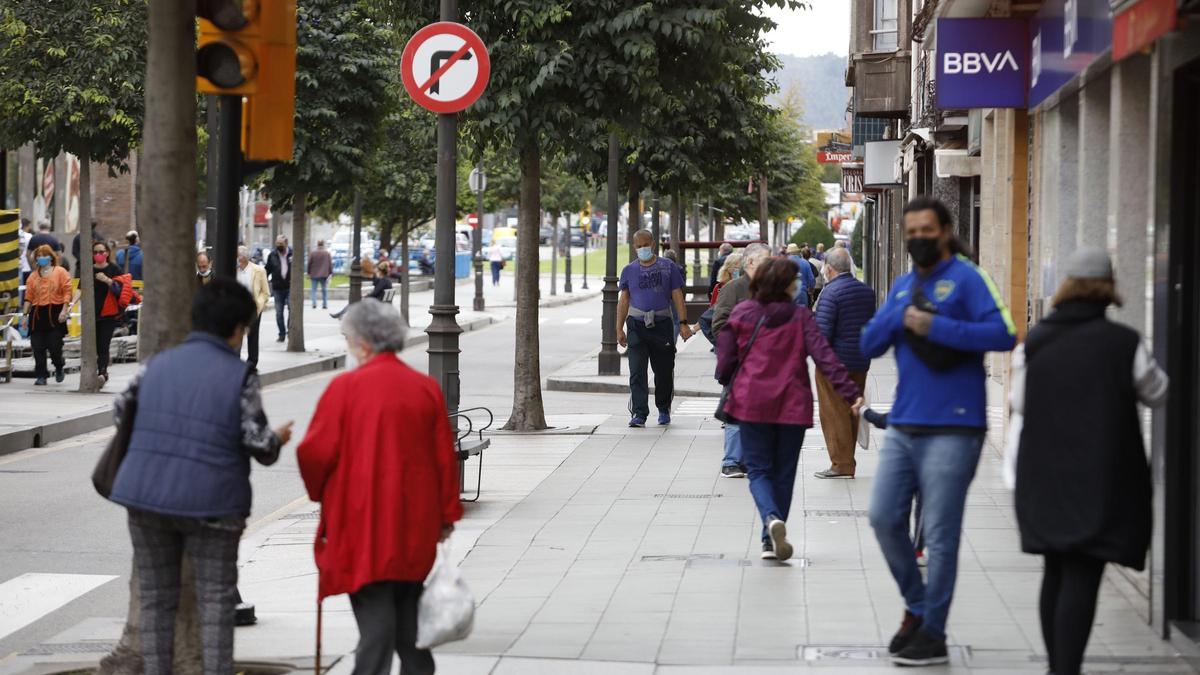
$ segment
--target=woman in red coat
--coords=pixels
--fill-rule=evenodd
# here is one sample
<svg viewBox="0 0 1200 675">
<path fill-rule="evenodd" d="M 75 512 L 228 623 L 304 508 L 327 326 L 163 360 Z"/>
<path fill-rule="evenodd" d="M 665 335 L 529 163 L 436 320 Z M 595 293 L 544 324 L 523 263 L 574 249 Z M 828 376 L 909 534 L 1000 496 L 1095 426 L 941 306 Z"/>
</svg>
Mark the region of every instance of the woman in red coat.
<svg viewBox="0 0 1200 675">
<path fill-rule="evenodd" d="M 436 381 L 411 369 L 396 357 L 405 335 L 401 316 L 392 306 L 370 299 L 354 304 L 341 321 L 350 355 L 361 365 L 335 378 L 322 396 L 297 456 L 309 497 L 323 506 L 315 546 L 320 599 L 348 592 L 360 631 L 354 674 L 373 675 L 390 673 L 393 651 L 399 655 L 405 675 L 421 675 L 435 672 L 431 652 L 415 648 L 417 608 L 424 582 L 436 558 L 437 544 L 448 536 L 463 513 L 459 497 L 457 461 L 443 396 Z"/>
</svg>

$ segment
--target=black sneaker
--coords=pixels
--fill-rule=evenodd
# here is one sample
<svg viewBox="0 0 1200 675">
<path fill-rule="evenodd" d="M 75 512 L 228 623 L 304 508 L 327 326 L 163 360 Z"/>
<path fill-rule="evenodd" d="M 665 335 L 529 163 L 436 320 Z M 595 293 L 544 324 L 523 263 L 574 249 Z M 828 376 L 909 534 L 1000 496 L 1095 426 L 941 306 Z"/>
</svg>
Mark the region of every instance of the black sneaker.
<svg viewBox="0 0 1200 675">
<path fill-rule="evenodd" d="M 777 557 L 770 539 L 765 539 L 762 543 L 762 548 L 761 559 L 766 560 L 776 560 Z"/>
<path fill-rule="evenodd" d="M 923 618 L 906 611 L 905 611 L 900 628 L 894 636 L 889 644 L 888 651 L 890 655 L 895 655 L 907 647 L 922 624 Z"/>
<path fill-rule="evenodd" d="M 725 478 L 743 478 L 746 476 L 745 471 L 736 465 L 722 467 L 721 476 Z"/>
<path fill-rule="evenodd" d="M 65 378 L 65 371 L 63 367 L 56 368 L 54 376 L 57 383 L 62 383 Z"/>
<path fill-rule="evenodd" d="M 892 663 L 903 666 L 923 666 L 945 664 L 949 661 L 947 648 L 944 639 L 937 638 L 923 630 L 917 630 L 910 643 L 898 653 L 892 656 Z"/>
</svg>

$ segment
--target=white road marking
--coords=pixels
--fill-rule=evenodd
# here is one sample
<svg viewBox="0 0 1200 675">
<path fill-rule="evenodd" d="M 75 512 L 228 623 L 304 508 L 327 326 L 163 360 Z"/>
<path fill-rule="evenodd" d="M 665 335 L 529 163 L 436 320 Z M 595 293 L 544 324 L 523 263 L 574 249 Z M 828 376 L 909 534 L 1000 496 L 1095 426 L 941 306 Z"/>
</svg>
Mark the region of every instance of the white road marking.
<svg viewBox="0 0 1200 675">
<path fill-rule="evenodd" d="M 0 639 L 29 625 L 81 596 L 119 577 L 108 575 L 26 573 L 0 584 Z"/>
<path fill-rule="evenodd" d="M 565 324 L 585 324 L 589 323 L 593 321 L 593 317 L 579 317 L 575 318 L 569 318 L 564 321 Z"/>
</svg>

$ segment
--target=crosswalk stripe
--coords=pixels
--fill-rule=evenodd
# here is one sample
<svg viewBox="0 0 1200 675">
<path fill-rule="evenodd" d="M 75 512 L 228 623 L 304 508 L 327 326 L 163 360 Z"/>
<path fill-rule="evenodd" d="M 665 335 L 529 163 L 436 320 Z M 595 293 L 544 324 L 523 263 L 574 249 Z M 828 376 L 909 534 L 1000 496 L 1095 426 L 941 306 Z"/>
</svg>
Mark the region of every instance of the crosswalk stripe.
<svg viewBox="0 0 1200 675">
<path fill-rule="evenodd" d="M 108 575 L 26 573 L 0 584 L 0 640 L 23 628 L 83 595 L 119 577 Z"/>
</svg>

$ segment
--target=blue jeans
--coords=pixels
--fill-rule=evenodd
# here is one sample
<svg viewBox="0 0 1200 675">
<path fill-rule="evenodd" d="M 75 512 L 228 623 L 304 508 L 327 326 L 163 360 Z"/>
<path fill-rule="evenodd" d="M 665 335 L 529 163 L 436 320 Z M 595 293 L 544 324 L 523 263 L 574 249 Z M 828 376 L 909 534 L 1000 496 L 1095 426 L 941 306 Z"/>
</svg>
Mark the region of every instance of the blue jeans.
<svg viewBox="0 0 1200 675">
<path fill-rule="evenodd" d="M 789 515 L 797 470 L 798 461 L 806 430 L 804 426 L 783 424 L 742 422 L 739 431 L 743 460 L 746 465 L 749 488 L 763 523 L 762 538 L 767 539 L 766 523 L 773 517 L 786 521 Z"/>
<path fill-rule="evenodd" d="M 316 309 L 317 290 L 320 286 L 321 292 L 322 308 L 327 309 L 327 299 L 328 277 L 323 278 L 311 278 L 311 285 L 312 307 Z"/>
<path fill-rule="evenodd" d="M 290 290 L 271 289 L 274 302 L 276 319 L 279 338 L 287 336 L 287 322 L 285 316 L 285 312 L 287 308 L 290 296 Z"/>
<path fill-rule="evenodd" d="M 503 266 L 503 262 L 499 261 L 491 261 L 490 264 L 491 267 L 492 281 L 493 286 L 498 286 L 500 283 L 500 277 Z"/>
<path fill-rule="evenodd" d="M 737 466 L 743 462 L 743 449 L 739 425 L 733 424 L 726 424 L 724 431 L 724 455 L 722 463 L 722 467 Z"/>
<path fill-rule="evenodd" d="M 890 426 L 883 441 L 869 509 L 869 519 L 890 570 L 899 587 L 909 611 L 923 618 L 922 629 L 936 637 L 944 638 L 946 621 L 955 586 L 963 515 L 968 488 L 975 475 L 984 439 L 983 434 L 941 434 L 913 435 Z M 921 500 L 921 529 L 928 557 L 927 582 L 923 580 L 914 555 L 914 543 L 910 530 L 910 516 L 914 495 L 919 491 Z"/>
</svg>

